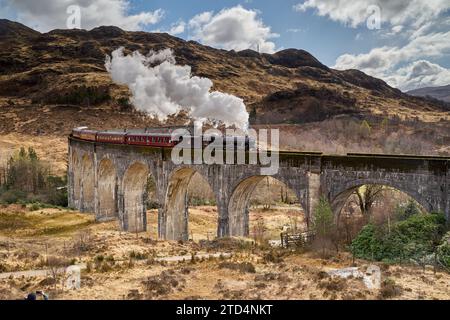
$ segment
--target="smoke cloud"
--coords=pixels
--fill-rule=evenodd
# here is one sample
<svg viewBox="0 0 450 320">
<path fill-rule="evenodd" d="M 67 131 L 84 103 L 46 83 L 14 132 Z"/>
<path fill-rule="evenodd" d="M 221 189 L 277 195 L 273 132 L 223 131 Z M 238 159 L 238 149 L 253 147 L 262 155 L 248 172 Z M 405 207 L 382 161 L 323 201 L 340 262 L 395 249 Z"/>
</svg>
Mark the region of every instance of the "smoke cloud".
<svg viewBox="0 0 450 320">
<path fill-rule="evenodd" d="M 143 111 L 164 121 L 168 115 L 174 114 L 182 110 L 187 111 L 192 118 L 202 121 L 209 120 L 222 122 L 227 126 L 234 125 L 241 129 L 248 128 L 249 115 L 242 99 L 232 95 L 216 91 L 211 91 L 213 84 L 211 79 L 192 76 L 190 66 L 177 65 L 172 50 L 168 49 L 156 52 L 151 52 L 146 56 L 136 52 L 125 56 L 122 47 L 112 52 L 112 57 L 107 57 L 105 65 L 115 83 L 128 86 L 132 94 L 131 101 L 137 110 Z"/>
</svg>

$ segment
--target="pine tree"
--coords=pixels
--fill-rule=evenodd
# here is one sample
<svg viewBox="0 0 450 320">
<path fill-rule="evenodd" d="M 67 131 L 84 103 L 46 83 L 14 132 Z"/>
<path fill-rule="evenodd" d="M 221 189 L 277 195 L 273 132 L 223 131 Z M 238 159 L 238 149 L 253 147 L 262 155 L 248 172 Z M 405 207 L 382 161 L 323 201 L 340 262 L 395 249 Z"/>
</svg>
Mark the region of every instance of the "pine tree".
<svg viewBox="0 0 450 320">
<path fill-rule="evenodd" d="M 319 200 L 318 204 L 314 211 L 314 217 L 313 224 L 317 239 L 319 240 L 322 246 L 322 254 L 325 255 L 326 242 L 331 239 L 332 235 L 334 231 L 334 219 L 332 209 L 327 199 L 322 196 Z"/>
</svg>

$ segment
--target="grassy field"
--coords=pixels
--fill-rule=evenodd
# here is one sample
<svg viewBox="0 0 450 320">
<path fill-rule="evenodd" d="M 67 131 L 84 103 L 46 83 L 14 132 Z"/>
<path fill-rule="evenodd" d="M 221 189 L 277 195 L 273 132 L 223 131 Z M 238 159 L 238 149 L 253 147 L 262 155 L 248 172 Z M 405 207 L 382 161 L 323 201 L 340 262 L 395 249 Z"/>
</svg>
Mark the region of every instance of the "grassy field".
<svg viewBox="0 0 450 320">
<path fill-rule="evenodd" d="M 190 210 L 190 228 L 195 240 L 185 243 L 156 241 L 156 212 L 148 211 L 148 232 L 136 235 L 119 231 L 117 221 L 96 224 L 92 216 L 61 209 L 45 209 L 31 211 L 21 206 L 9 206 L 0 210 L 0 272 L 6 272 L 47 268 L 49 263 L 56 257 L 67 263 L 85 263 L 88 268 L 82 272 L 82 286 L 80 290 L 64 290 L 63 277 L 25 277 L 0 279 L 0 299 L 20 299 L 28 292 L 35 290 L 46 290 L 53 299 L 275 299 L 450 299 L 450 274 L 438 271 L 435 275 L 431 270 L 414 267 L 378 264 L 382 269 L 382 279 L 386 283 L 381 290 L 368 290 L 360 279 L 338 279 L 329 277 L 325 271 L 352 266 L 352 259 L 347 253 L 333 254 L 326 258 L 322 258 L 313 252 L 290 251 L 255 246 L 250 239 L 233 239 L 211 240 L 215 231 L 216 211 L 211 207 L 197 207 Z M 156 262 L 154 258 L 171 256 L 198 255 L 202 253 L 232 253 L 232 259 L 215 258 L 173 263 Z M 268 226 L 276 226 L 271 232 L 275 232 L 278 218 L 286 214 L 285 209 L 256 213 L 264 216 Z M 365 261 L 356 261 L 356 265 L 364 271 L 370 263 Z M 198 241 L 209 237 L 210 241 Z"/>
</svg>

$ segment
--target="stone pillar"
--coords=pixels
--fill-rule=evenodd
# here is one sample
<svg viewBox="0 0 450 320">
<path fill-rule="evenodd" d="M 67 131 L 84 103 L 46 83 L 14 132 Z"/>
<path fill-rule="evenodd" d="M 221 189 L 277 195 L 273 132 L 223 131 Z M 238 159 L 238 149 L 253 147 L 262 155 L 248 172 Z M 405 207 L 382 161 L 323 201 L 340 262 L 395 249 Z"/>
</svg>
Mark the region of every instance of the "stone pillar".
<svg viewBox="0 0 450 320">
<path fill-rule="evenodd" d="M 185 193 L 184 208 L 183 222 L 182 229 L 183 227 L 181 239 L 183 241 L 189 241 L 189 209 L 188 192 Z"/>
<path fill-rule="evenodd" d="M 444 213 L 445 214 L 447 221 L 447 225 L 449 225 L 450 227 L 450 194 L 449 196 L 450 190 L 450 170 L 449 161 L 447 161 L 446 164 L 446 174 L 443 189 L 443 193 Z"/>
<path fill-rule="evenodd" d="M 124 195 L 123 190 L 120 190 L 117 195 L 118 216 L 119 220 L 120 228 L 123 232 L 124 231 L 128 229 L 128 227 L 125 217 L 124 199 Z"/>
<path fill-rule="evenodd" d="M 97 156 L 96 147 L 94 144 L 93 151 L 93 160 L 94 180 L 94 195 L 93 206 L 96 222 L 100 216 L 99 209 L 99 205 L 98 186 L 98 161 Z"/>
<path fill-rule="evenodd" d="M 165 211 L 163 207 L 159 207 L 161 208 L 158 208 L 158 238 L 162 240 L 166 240 L 166 230 L 165 225 L 166 227 Z"/>
<path fill-rule="evenodd" d="M 73 163 L 73 149 L 69 139 L 68 148 L 68 161 L 67 182 L 67 187 L 68 203 L 68 207 L 71 208 L 76 208 L 76 206 L 74 202 L 74 184 Z"/>
<path fill-rule="evenodd" d="M 220 238 L 229 237 L 230 235 L 229 225 L 228 204 L 228 199 L 225 197 L 219 195 L 218 197 L 216 196 L 217 201 L 218 215 L 218 222 L 217 237 Z"/>
<path fill-rule="evenodd" d="M 314 217 L 313 218 L 315 208 L 318 202 L 320 197 L 321 185 L 321 177 L 320 173 L 308 172 L 307 176 L 308 182 L 307 197 L 306 202 L 307 208 L 305 208 L 306 212 L 307 226 L 310 227 Z"/>
</svg>

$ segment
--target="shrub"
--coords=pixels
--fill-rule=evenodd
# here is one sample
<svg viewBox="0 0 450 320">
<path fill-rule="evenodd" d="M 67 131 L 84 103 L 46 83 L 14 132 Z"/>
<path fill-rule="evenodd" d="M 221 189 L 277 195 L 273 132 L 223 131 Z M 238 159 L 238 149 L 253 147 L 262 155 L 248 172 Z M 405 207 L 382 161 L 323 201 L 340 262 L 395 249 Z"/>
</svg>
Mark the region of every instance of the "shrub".
<svg viewBox="0 0 450 320">
<path fill-rule="evenodd" d="M 398 206 L 396 209 L 396 213 L 395 213 L 397 220 L 405 220 L 414 215 L 419 214 L 421 213 L 420 209 L 419 209 L 414 200 L 410 200 L 406 205 L 407 206 Z"/>
<path fill-rule="evenodd" d="M 162 295 L 166 295 L 172 292 L 174 288 L 180 287 L 183 282 L 185 282 L 184 279 L 179 279 L 169 270 L 165 270 L 159 275 L 151 276 L 146 279 L 143 283 L 145 290 L 147 298 L 152 298 L 157 297 Z"/>
<path fill-rule="evenodd" d="M 379 294 L 379 298 L 382 299 L 386 299 L 395 297 L 401 295 L 403 291 L 402 287 L 396 284 L 394 280 L 389 278 L 385 280 L 382 283 Z"/>
<path fill-rule="evenodd" d="M 345 279 L 337 277 L 333 278 L 327 278 L 318 283 L 318 288 L 327 290 L 328 291 L 343 291 L 347 286 L 347 284 L 346 279 Z"/>
<path fill-rule="evenodd" d="M 129 253 L 129 257 L 132 259 L 140 260 L 144 260 L 148 259 L 148 253 L 137 252 L 133 250 Z"/>
<path fill-rule="evenodd" d="M 0 202 L 3 203 L 10 204 L 17 203 L 21 200 L 26 199 L 27 195 L 26 193 L 20 190 L 12 189 L 10 190 L 4 191 L 0 196 Z"/>
<path fill-rule="evenodd" d="M 371 260 L 394 262 L 411 259 L 417 261 L 434 252 L 439 238 L 441 238 L 445 228 L 445 217 L 441 214 L 416 214 L 403 221 L 398 222 L 393 225 L 390 234 L 385 226 L 381 226 L 377 227 L 370 224 L 364 227 L 351 244 L 351 251 L 356 257 Z"/>
<path fill-rule="evenodd" d="M 263 260 L 264 262 L 275 263 L 282 263 L 283 261 L 283 253 L 278 251 L 277 251 L 272 250 L 265 254 L 264 253 Z"/>
<path fill-rule="evenodd" d="M 230 262 L 223 262 L 219 264 L 219 268 L 224 269 L 236 270 L 241 272 L 242 273 L 255 273 L 256 271 L 254 265 L 249 262 L 238 263 Z"/>
<path fill-rule="evenodd" d="M 379 231 L 376 226 L 372 224 L 367 224 L 369 225 L 364 226 L 358 235 L 353 241 L 351 245 L 351 250 L 354 255 L 359 258 L 370 260 L 381 260 L 383 257 L 383 249 L 382 240 L 380 237 L 381 235 Z"/>
<path fill-rule="evenodd" d="M 437 254 L 438 260 L 444 267 L 449 268 L 450 268 L 450 232 L 447 232 L 443 238 L 439 246 L 438 245 Z"/>
</svg>

